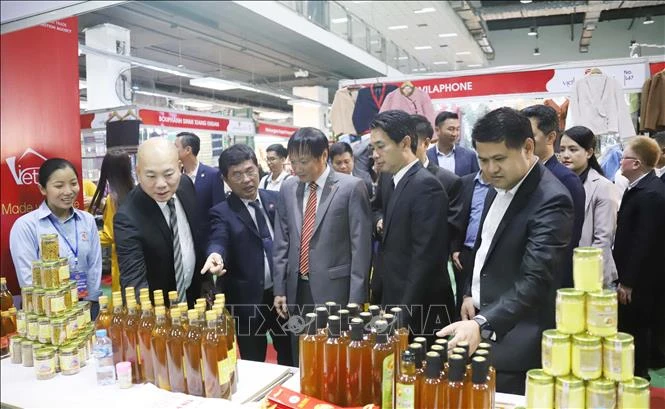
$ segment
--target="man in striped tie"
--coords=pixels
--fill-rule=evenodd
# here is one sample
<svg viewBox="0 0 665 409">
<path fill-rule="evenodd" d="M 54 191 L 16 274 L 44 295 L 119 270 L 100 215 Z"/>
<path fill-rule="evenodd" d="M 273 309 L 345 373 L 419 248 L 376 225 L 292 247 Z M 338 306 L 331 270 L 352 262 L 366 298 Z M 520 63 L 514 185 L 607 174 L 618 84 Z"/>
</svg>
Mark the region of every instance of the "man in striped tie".
<svg viewBox="0 0 665 409">
<path fill-rule="evenodd" d="M 320 130 L 313 128 L 301 128 L 292 135 L 288 143 L 289 157 L 297 178 L 289 178 L 283 183 L 278 201 L 273 250 L 274 266 L 274 305 L 281 317 L 301 316 L 326 302 L 331 301 L 344 306 L 349 303 L 365 303 L 368 293 L 368 275 L 371 253 L 371 217 L 368 192 L 362 179 L 333 171 L 328 165 L 328 140 Z M 297 338 L 293 337 L 293 358 L 298 359 Z M 290 327 L 297 332 L 299 326 Z"/>
</svg>

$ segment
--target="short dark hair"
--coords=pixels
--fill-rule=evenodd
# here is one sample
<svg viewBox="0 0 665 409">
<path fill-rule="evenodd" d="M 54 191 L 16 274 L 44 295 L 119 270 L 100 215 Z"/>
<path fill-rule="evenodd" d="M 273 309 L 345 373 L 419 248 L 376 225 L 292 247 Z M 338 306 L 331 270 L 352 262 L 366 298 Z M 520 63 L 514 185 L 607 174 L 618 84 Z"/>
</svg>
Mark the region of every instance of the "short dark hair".
<svg viewBox="0 0 665 409">
<path fill-rule="evenodd" d="M 269 145 L 266 149 L 266 152 L 273 152 L 279 157 L 283 159 L 287 158 L 288 154 L 288 152 L 286 148 L 281 144 L 271 144 L 273 145 Z"/>
<path fill-rule="evenodd" d="M 653 135 L 653 139 L 658 143 L 659 147 L 664 148 L 665 148 L 665 131 L 661 131 L 659 132 L 658 132 Z"/>
<path fill-rule="evenodd" d="M 418 143 L 426 139 L 432 139 L 434 131 L 430 122 L 427 118 L 422 115 L 415 114 L 411 115 L 412 125 L 413 128 L 418 141 Z"/>
<path fill-rule="evenodd" d="M 258 168 L 258 162 L 254 152 L 247 144 L 235 144 L 222 151 L 219 158 L 218 163 L 219 168 L 222 174 L 226 178 L 228 174 L 229 167 L 238 165 L 250 159 Z"/>
<path fill-rule="evenodd" d="M 55 171 L 68 168 L 72 169 L 77 178 L 79 177 L 77 170 L 71 162 L 65 159 L 59 158 L 49 158 L 40 166 L 38 180 L 40 185 L 45 188 L 51 176 Z"/>
<path fill-rule="evenodd" d="M 458 114 L 453 112 L 447 111 L 441 111 L 436 117 L 435 122 L 435 126 L 438 126 L 437 127 L 448 119 L 459 119 L 459 118 Z"/>
<path fill-rule="evenodd" d="M 415 153 L 417 148 L 417 139 L 415 135 L 411 118 L 409 114 L 400 110 L 388 110 L 378 114 L 372 122 L 370 126 L 371 129 L 381 129 L 396 143 L 400 143 L 407 135 L 411 137 L 411 142 L 410 146 L 413 153 Z"/>
<path fill-rule="evenodd" d="M 328 149 L 328 139 L 322 131 L 313 127 L 303 127 L 294 132 L 292 136 L 290 137 L 287 145 L 287 149 L 289 156 L 295 155 L 310 154 L 316 158 L 320 158 Z"/>
<path fill-rule="evenodd" d="M 332 144 L 329 149 L 329 157 L 331 160 L 336 156 L 344 154 L 345 153 L 349 153 L 353 158 L 353 152 L 352 148 L 348 143 L 344 142 L 337 142 L 333 144 Z"/>
<path fill-rule="evenodd" d="M 176 137 L 180 138 L 181 145 L 185 148 L 186 147 L 190 147 L 194 156 L 198 156 L 200 149 L 200 138 L 196 134 L 189 132 L 181 132 L 176 135 Z"/>
<path fill-rule="evenodd" d="M 493 110 L 477 121 L 472 131 L 472 138 L 474 149 L 477 142 L 486 143 L 493 143 L 504 142 L 508 148 L 515 149 L 519 149 L 523 147 L 525 142 L 528 138 L 533 138 L 533 134 L 530 121 L 525 115 L 514 109 L 506 107 L 504 107 Z"/>
<path fill-rule="evenodd" d="M 525 115 L 528 118 L 536 118 L 538 123 L 537 128 L 545 135 L 547 135 L 554 131 L 558 134 L 559 130 L 558 125 L 558 119 L 556 111 L 551 107 L 539 104 L 530 106 L 521 110 L 521 113 Z"/>
</svg>

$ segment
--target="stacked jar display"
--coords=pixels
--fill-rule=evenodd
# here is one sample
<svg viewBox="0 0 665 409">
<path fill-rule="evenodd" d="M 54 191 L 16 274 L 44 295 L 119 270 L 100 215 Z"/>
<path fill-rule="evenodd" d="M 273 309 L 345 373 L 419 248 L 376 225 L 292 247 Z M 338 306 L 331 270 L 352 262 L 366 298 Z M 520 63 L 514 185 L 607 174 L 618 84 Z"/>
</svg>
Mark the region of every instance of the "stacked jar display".
<svg viewBox="0 0 665 409">
<path fill-rule="evenodd" d="M 556 329 L 544 331 L 542 337 L 542 368 L 527 372 L 527 386 L 526 395 L 528 408 L 602 408 L 637 409 L 649 407 L 649 383 L 644 378 L 634 377 L 634 344 L 632 335 L 618 332 L 618 299 L 616 291 L 602 289 L 603 275 L 602 250 L 594 248 L 583 247 L 575 249 L 573 263 L 574 288 L 558 289 L 556 299 Z"/>
<path fill-rule="evenodd" d="M 91 354 L 94 331 L 94 326 L 91 320 L 90 301 L 78 301 L 78 293 L 76 282 L 70 279 L 68 259 L 59 257 L 58 237 L 56 234 L 47 234 L 40 237 L 42 259 L 32 262 L 32 286 L 21 288 L 22 308 L 16 315 L 16 327 L 17 335 L 11 338 L 10 346 L 11 362 L 29 367 L 34 367 L 37 379 L 42 380 L 53 378 L 58 372 L 64 375 L 72 375 L 78 373 L 81 367 L 85 366 Z"/>
</svg>

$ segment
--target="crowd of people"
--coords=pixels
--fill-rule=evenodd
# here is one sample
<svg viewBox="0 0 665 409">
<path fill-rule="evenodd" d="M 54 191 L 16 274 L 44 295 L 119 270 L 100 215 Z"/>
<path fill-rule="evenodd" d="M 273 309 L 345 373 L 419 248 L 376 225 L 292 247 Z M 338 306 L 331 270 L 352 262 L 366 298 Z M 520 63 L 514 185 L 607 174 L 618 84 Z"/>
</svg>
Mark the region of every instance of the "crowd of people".
<svg viewBox="0 0 665 409">
<path fill-rule="evenodd" d="M 236 325 L 241 358 L 265 361 L 269 332 L 280 364 L 297 366 L 299 318 L 328 301 L 345 306 L 349 303 L 404 307 L 404 322 L 412 336 L 449 336 L 451 348 L 461 341 L 469 342 L 471 353 L 483 339 L 493 343 L 498 392 L 524 394 L 525 371 L 539 366 L 541 332 L 553 327 L 556 289 L 571 286 L 573 249 L 581 245 L 602 248 L 604 288 L 616 290 L 619 302 L 619 330 L 635 335 L 637 376 L 648 376 L 647 369 L 665 367 L 665 304 L 657 300 L 665 291 L 665 133 L 631 138 L 624 147 L 621 169 L 630 184 L 623 193 L 603 173 L 596 156 L 597 136 L 583 126 L 560 130 L 555 110 L 540 104 L 518 111 L 507 107 L 494 110 L 477 121 L 471 135 L 473 150 L 459 145 L 459 118 L 451 111 L 438 114 L 434 129 L 427 118 L 392 109 L 378 114 L 371 124 L 368 157 L 358 158 L 351 146 L 341 141 L 330 145 L 327 136 L 316 128 L 301 128 L 289 138 L 287 146 L 271 145 L 267 150 L 268 173 L 264 177 L 253 149 L 240 143 L 222 151 L 216 170 L 199 162 L 200 139 L 190 132 L 178 134 L 175 143 L 155 137 L 138 146 L 135 187 L 128 154 L 112 151 L 103 160 L 101 177 L 88 209 L 104 214 L 104 228 L 99 232 L 91 215 L 73 207 L 80 189 L 76 168 L 65 159 L 48 159 L 39 170 L 39 185 L 45 200 L 38 209 L 18 219 L 10 233 L 11 253 L 21 287 L 32 284 L 31 262 L 40 258 L 39 235 L 58 232 L 61 255 L 70 259 L 70 270 L 86 272 L 89 300 L 95 302 L 100 293 L 101 243 L 112 245 L 112 289 L 178 290 L 179 301 L 193 305 L 196 299 L 224 292 Z"/>
</svg>

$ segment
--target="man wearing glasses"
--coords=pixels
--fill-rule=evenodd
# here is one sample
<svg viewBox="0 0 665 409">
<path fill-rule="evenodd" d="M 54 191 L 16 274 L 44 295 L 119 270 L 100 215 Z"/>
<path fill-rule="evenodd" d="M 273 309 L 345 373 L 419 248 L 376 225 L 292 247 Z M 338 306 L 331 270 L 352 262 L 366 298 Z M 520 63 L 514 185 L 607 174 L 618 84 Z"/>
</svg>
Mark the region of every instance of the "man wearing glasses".
<svg viewBox="0 0 665 409">
<path fill-rule="evenodd" d="M 280 144 L 272 144 L 266 148 L 266 159 L 270 172 L 262 178 L 259 186 L 263 189 L 274 191 L 279 191 L 284 180 L 290 176 L 290 174 L 285 168 L 285 164 L 288 154 L 286 148 Z"/>
</svg>

